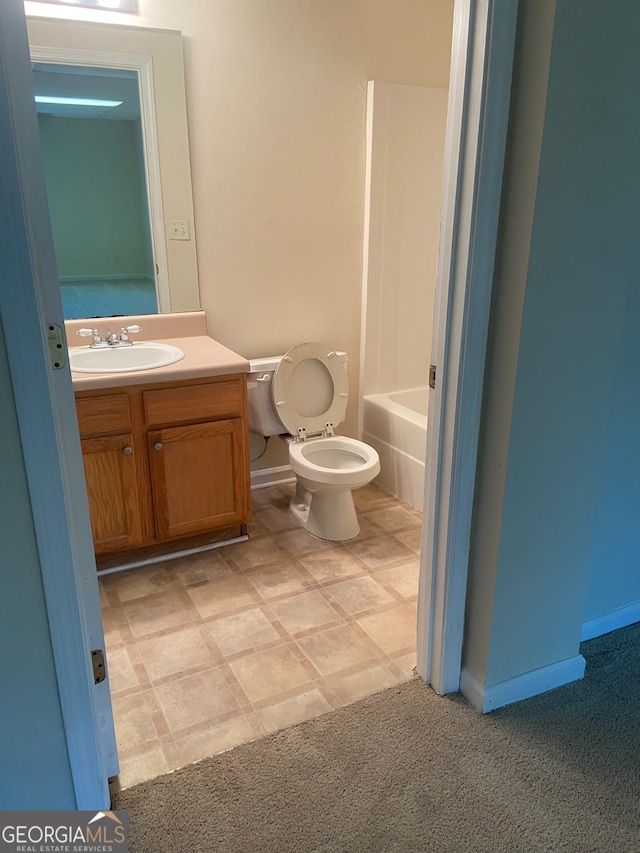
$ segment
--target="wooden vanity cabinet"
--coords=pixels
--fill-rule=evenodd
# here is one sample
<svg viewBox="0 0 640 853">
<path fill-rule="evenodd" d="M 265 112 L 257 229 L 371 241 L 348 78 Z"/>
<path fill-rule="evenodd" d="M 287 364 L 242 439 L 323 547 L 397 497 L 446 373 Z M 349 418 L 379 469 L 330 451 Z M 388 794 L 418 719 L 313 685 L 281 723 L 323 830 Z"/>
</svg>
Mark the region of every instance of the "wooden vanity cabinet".
<svg viewBox="0 0 640 853">
<path fill-rule="evenodd" d="M 113 392 L 78 392 L 76 398 L 95 550 L 97 555 L 129 550 L 234 525 L 245 525 L 250 519 L 250 496 L 245 374 L 234 374 L 207 380 L 193 380 L 179 384 L 165 383 L 121 389 Z"/>
<path fill-rule="evenodd" d="M 131 549 L 140 546 L 143 537 L 141 522 L 137 464 L 138 454 L 134 451 L 135 445 L 132 433 L 132 421 L 129 396 L 123 392 L 76 399 L 76 403 L 91 523 L 96 554 Z"/>
</svg>

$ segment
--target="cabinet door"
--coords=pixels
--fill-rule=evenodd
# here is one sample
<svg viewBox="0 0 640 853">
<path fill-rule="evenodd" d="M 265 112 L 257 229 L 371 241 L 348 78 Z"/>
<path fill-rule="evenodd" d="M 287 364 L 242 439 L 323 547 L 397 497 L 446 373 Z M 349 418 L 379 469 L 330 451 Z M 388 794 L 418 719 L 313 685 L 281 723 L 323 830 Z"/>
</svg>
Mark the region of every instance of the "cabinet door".
<svg viewBox="0 0 640 853">
<path fill-rule="evenodd" d="M 161 539 L 207 531 L 214 528 L 243 523 L 249 519 L 248 476 L 244 437 L 244 425 L 242 419 L 230 419 L 201 424 L 175 427 L 149 431 L 148 436 L 151 477 L 157 538 Z"/>
<path fill-rule="evenodd" d="M 137 547 L 141 541 L 141 529 L 139 512 L 135 457 L 131 435 L 117 435 L 90 439 L 85 439 L 81 442 L 92 530 L 96 555 Z"/>
</svg>

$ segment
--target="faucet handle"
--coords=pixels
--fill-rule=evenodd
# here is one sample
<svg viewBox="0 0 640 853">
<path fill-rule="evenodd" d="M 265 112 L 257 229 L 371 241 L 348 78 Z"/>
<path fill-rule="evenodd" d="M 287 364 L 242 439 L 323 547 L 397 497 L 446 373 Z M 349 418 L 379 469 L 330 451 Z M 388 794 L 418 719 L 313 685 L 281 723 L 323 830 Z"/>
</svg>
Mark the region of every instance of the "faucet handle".
<svg viewBox="0 0 640 853">
<path fill-rule="evenodd" d="M 99 331 L 96 329 L 85 328 L 81 328 L 77 330 L 76 334 L 82 337 L 92 336 L 94 344 L 101 342 L 101 337 Z"/>
<path fill-rule="evenodd" d="M 129 340 L 128 335 L 137 333 L 141 331 L 141 326 L 134 324 L 129 326 L 121 328 L 120 337 L 120 342 L 126 342 Z"/>
</svg>

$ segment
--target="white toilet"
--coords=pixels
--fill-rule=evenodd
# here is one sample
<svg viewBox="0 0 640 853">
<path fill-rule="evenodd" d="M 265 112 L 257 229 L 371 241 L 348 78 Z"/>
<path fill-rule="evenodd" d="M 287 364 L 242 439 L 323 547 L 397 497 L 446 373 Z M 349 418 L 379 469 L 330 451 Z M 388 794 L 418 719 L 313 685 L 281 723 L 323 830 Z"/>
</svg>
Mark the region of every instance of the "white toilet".
<svg viewBox="0 0 640 853">
<path fill-rule="evenodd" d="M 290 512 L 305 530 L 322 539 L 340 541 L 355 538 L 360 530 L 351 491 L 368 483 L 380 472 L 380 461 L 375 449 L 358 440 L 333 434 L 334 428 L 344 420 L 348 398 L 347 356 L 321 343 L 307 342 L 293 347 L 283 356 L 251 360 L 248 386 L 249 430 L 261 436 L 282 435 L 289 441 L 289 462 L 297 480 L 296 493 L 290 503 Z"/>
</svg>

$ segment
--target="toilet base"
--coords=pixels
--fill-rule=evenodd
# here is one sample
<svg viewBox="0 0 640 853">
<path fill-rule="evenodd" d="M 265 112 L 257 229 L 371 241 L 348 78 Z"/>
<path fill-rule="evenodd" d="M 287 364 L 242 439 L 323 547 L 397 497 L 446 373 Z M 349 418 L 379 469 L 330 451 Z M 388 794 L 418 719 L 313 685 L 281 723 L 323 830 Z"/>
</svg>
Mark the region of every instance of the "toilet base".
<svg viewBox="0 0 640 853">
<path fill-rule="evenodd" d="M 308 490 L 298 480 L 295 493 L 289 504 L 290 513 L 306 531 L 321 539 L 331 541 L 343 541 L 356 538 L 360 532 L 360 528 L 355 509 L 351 488 Z"/>
</svg>

